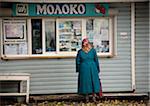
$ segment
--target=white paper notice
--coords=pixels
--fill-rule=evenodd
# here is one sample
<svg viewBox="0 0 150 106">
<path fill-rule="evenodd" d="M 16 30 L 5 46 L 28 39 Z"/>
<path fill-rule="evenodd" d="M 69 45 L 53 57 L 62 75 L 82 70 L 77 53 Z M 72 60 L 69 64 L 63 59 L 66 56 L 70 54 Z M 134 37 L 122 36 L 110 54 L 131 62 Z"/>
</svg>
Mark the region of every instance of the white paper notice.
<svg viewBox="0 0 150 106">
<path fill-rule="evenodd" d="M 108 34 L 108 29 L 102 29 L 101 32 L 101 40 L 108 40 L 109 39 Z"/>
<path fill-rule="evenodd" d="M 27 54 L 27 43 L 23 43 L 19 44 L 19 52 L 18 50 L 19 54 Z"/>
<path fill-rule="evenodd" d="M 17 51 L 17 45 L 11 44 L 7 44 L 9 45 L 5 45 L 5 52 L 4 50 L 5 54 L 6 55 L 11 55 L 18 54 Z"/>
</svg>

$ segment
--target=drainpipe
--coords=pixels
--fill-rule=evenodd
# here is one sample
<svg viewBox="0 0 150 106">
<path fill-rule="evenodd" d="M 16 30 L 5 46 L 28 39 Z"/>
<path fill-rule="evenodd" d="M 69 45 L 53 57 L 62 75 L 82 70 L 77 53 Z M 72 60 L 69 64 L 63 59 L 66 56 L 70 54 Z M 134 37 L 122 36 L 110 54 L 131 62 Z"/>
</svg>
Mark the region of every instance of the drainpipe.
<svg viewBox="0 0 150 106">
<path fill-rule="evenodd" d="M 132 78 L 132 88 L 133 92 L 134 92 L 136 88 L 135 81 L 135 3 L 131 3 L 131 64 Z"/>
</svg>

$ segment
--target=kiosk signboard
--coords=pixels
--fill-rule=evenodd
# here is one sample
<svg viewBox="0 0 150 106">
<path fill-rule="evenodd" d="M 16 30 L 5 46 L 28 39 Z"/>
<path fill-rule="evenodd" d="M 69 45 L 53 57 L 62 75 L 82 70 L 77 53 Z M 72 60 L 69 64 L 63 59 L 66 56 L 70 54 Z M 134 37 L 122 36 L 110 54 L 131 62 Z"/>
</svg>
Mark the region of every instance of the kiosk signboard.
<svg viewBox="0 0 150 106">
<path fill-rule="evenodd" d="M 87 3 L 77 3 L 79 4 L 71 3 L 58 3 L 60 4 L 53 3 L 49 3 L 51 4 L 13 4 L 13 16 L 18 16 L 22 15 L 29 16 L 108 16 L 108 10 L 109 8 L 108 4 L 101 4 L 95 3 L 97 4 Z"/>
</svg>

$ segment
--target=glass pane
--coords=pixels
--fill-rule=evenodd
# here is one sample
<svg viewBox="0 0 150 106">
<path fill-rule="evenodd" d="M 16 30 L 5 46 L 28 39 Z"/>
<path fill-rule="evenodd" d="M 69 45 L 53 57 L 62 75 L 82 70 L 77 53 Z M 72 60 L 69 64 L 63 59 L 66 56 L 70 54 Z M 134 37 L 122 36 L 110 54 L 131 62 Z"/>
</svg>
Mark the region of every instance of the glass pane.
<svg viewBox="0 0 150 106">
<path fill-rule="evenodd" d="M 81 24 L 83 22 L 79 21 L 61 21 L 59 24 L 59 51 L 63 51 L 70 52 L 78 51 L 81 47 L 82 32 L 81 27 L 82 27 Z"/>
<path fill-rule="evenodd" d="M 93 44 L 94 48 L 98 51 L 96 52 L 102 52 L 100 53 L 105 52 L 109 52 L 109 19 L 104 19 L 100 18 L 102 19 L 88 19 L 86 22 L 86 30 L 87 36 L 92 44 Z"/>
<path fill-rule="evenodd" d="M 6 39 L 22 39 L 24 36 L 24 26 L 20 24 L 21 25 L 17 24 L 16 25 L 14 24 L 6 24 L 5 26 L 5 30 L 6 32 L 5 33 Z"/>
<path fill-rule="evenodd" d="M 46 40 L 45 44 L 46 46 L 46 50 L 45 48 L 46 52 L 52 51 L 56 51 L 56 35 L 55 30 L 56 32 L 55 27 L 55 21 L 50 20 L 46 20 L 45 23 L 45 34 L 46 38 L 45 36 Z"/>
<path fill-rule="evenodd" d="M 32 54 L 42 54 L 42 20 L 40 19 L 33 19 L 31 20 L 32 26 Z"/>
</svg>

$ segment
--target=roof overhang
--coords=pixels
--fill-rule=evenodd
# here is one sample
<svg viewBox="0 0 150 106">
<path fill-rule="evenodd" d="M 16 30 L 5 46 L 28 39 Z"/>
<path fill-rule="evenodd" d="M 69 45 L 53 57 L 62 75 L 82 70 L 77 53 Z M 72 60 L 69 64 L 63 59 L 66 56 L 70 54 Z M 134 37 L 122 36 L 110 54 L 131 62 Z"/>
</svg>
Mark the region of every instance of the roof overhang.
<svg viewBox="0 0 150 106">
<path fill-rule="evenodd" d="M 14 2 L 29 3 L 81 3 L 82 2 L 87 3 L 91 3 L 104 2 L 102 3 L 108 2 L 106 3 L 111 2 L 146 2 L 147 1 L 148 2 L 150 0 L 1 0 L 1 2 Z"/>
</svg>

